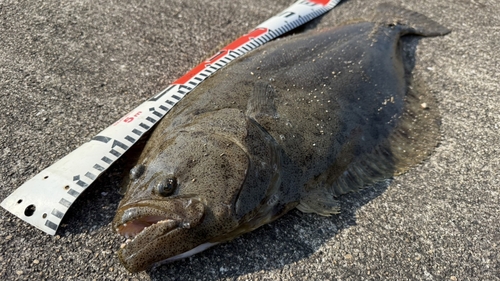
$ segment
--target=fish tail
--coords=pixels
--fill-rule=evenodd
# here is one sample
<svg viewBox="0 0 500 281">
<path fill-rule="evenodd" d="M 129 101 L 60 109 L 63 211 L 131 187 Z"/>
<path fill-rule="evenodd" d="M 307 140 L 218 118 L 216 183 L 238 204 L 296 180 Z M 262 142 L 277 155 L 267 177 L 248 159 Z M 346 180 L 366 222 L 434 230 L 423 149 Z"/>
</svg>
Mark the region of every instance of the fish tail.
<svg viewBox="0 0 500 281">
<path fill-rule="evenodd" d="M 374 21 L 385 25 L 402 27 L 402 35 L 408 34 L 412 34 L 424 36 L 439 36 L 447 34 L 452 31 L 433 20 L 419 13 L 402 8 L 389 3 L 382 3 L 376 9 L 372 19 Z"/>
</svg>

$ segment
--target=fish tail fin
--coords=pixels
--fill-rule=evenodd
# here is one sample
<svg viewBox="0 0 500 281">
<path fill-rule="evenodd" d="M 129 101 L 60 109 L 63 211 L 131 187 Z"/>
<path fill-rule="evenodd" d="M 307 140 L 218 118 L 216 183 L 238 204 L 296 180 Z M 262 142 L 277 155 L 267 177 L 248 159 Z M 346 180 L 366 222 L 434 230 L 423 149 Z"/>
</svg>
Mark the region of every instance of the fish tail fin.
<svg viewBox="0 0 500 281">
<path fill-rule="evenodd" d="M 372 19 L 374 21 L 385 25 L 400 26 L 404 27 L 402 30 L 403 34 L 412 34 L 424 36 L 439 36 L 447 34 L 452 31 L 433 20 L 419 13 L 388 3 L 381 3 L 376 9 Z"/>
</svg>

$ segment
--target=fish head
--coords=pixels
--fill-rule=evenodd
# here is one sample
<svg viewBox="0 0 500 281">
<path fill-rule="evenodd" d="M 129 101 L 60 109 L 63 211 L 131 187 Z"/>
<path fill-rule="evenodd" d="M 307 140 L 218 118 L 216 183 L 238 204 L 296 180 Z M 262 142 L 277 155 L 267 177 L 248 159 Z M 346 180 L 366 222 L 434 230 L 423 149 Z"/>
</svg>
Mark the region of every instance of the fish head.
<svg viewBox="0 0 500 281">
<path fill-rule="evenodd" d="M 256 156 L 250 156 L 243 142 L 248 138 L 248 132 L 245 128 L 239 133 L 226 129 L 223 133 L 207 130 L 204 125 L 189 127 L 171 134 L 147 145 L 138 165 L 131 170 L 127 191 L 119 206 L 113 225 L 116 232 L 128 238 L 119 251 L 119 259 L 130 272 L 142 271 L 161 261 L 171 261 L 191 255 L 217 243 L 229 240 L 242 233 L 250 231 L 258 226 L 243 222 L 244 218 L 251 216 L 269 194 L 267 190 L 269 186 L 276 186 L 279 182 L 268 167 L 252 164 Z M 260 180 L 262 188 L 255 188 L 256 167 L 266 170 L 261 172 Z M 269 158 L 269 153 L 261 148 L 263 156 Z M 254 176 L 248 176 L 250 170 Z"/>
</svg>

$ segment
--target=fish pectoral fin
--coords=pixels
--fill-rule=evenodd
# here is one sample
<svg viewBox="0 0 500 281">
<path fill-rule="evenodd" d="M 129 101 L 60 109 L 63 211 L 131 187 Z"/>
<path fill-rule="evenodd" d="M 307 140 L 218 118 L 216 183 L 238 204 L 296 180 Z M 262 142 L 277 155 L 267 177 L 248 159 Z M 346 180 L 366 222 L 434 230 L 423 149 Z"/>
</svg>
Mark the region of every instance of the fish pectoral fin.
<svg viewBox="0 0 500 281">
<path fill-rule="evenodd" d="M 324 216 L 328 216 L 340 213 L 340 204 L 338 200 L 336 200 L 332 193 L 328 192 L 328 188 L 318 188 L 313 191 L 311 191 L 304 195 L 301 199 L 299 204 L 296 208 L 305 213 L 315 213 Z"/>
</svg>

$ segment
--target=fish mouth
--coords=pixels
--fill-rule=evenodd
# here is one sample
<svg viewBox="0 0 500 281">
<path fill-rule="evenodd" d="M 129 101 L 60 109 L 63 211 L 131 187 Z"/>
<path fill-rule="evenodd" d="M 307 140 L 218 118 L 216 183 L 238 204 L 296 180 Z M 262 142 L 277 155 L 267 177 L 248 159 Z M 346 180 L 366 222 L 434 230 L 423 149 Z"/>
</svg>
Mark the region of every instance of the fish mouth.
<svg viewBox="0 0 500 281">
<path fill-rule="evenodd" d="M 118 255 L 123 265 L 131 272 L 136 272 L 148 269 L 153 264 L 167 259 L 172 256 L 179 254 L 185 250 L 177 245 L 187 231 L 199 225 L 203 220 L 205 212 L 205 205 L 197 198 L 172 198 L 171 200 L 163 201 L 148 200 L 126 205 L 119 208 L 117 215 L 113 222 L 113 229 L 127 240 L 121 244 Z"/>
<path fill-rule="evenodd" d="M 137 235 L 143 232 L 147 228 L 152 226 L 155 227 L 163 227 L 165 231 L 169 231 L 178 227 L 179 227 L 180 223 L 179 221 L 171 219 L 161 216 L 144 216 L 124 223 L 116 228 L 116 232 L 127 239 L 126 243 L 128 243 L 133 240 L 134 240 Z M 124 244 L 120 247 L 123 248 Z M 157 224 L 163 224 L 161 225 L 155 225 Z"/>
</svg>

